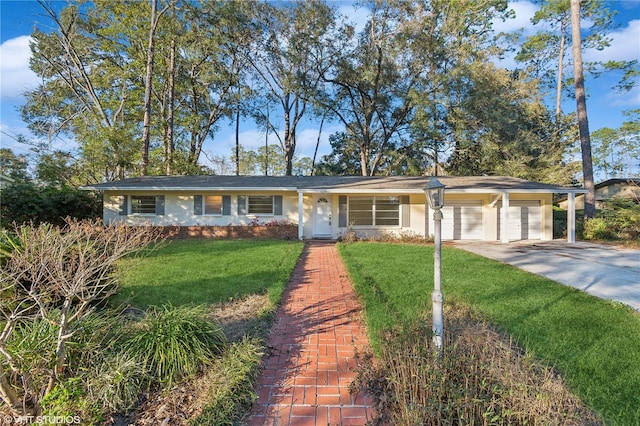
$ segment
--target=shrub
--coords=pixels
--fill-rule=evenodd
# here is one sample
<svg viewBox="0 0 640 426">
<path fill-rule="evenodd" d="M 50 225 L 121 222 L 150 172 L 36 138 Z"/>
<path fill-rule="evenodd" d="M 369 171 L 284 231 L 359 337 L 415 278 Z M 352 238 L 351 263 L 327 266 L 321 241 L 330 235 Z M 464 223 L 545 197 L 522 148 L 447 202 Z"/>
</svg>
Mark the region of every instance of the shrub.
<svg viewBox="0 0 640 426">
<path fill-rule="evenodd" d="M 42 399 L 58 385 L 76 374 L 79 363 L 74 361 L 82 358 L 89 342 L 95 343 L 91 334 L 83 334 L 82 330 L 90 321 L 94 307 L 117 290 L 116 262 L 137 252 L 156 239 L 158 234 L 150 228 L 118 226 L 102 228 L 98 222 L 84 222 L 69 220 L 64 227 L 42 224 L 35 226 L 17 226 L 11 233 L 20 236 L 20 243 L 2 261 L 0 272 L 0 320 L 3 330 L 0 334 L 0 398 L 16 415 L 40 412 Z M 35 336 L 43 333 L 47 335 L 48 347 L 40 351 L 38 339 L 26 339 L 21 336 Z M 23 359 L 33 359 L 37 364 L 21 362 Z M 37 353 L 35 357 L 29 358 L 29 353 Z M 45 323 L 51 330 L 43 328 Z"/>
<path fill-rule="evenodd" d="M 566 237 L 567 227 L 567 211 L 558 207 L 553 207 L 553 238 L 562 238 Z"/>
<path fill-rule="evenodd" d="M 37 318 L 30 321 L 17 322 L 4 344 L 7 353 L 16 355 L 10 360 L 5 357 L 0 357 L 0 372 L 18 371 L 22 372 L 21 378 L 23 382 L 30 383 L 21 395 L 23 407 L 37 407 L 40 398 L 37 391 L 46 388 L 48 384 L 51 366 L 51 360 L 55 358 L 55 350 L 57 334 L 57 328 L 47 319 Z"/>
<path fill-rule="evenodd" d="M 583 235 L 585 239 L 594 240 L 613 240 L 617 238 L 616 228 L 614 222 L 608 219 L 600 218 L 595 218 L 591 219 L 585 220 L 584 225 Z"/>
<path fill-rule="evenodd" d="M 88 387 L 88 392 L 92 400 L 100 404 L 102 408 L 114 412 L 128 412 L 138 401 L 141 392 L 149 378 L 144 369 L 133 356 L 125 352 L 114 352 L 104 357 L 91 368 L 87 377 Z"/>
<path fill-rule="evenodd" d="M 619 198 L 614 198 L 607 203 L 607 207 L 614 213 L 614 217 L 612 219 L 616 228 L 617 228 L 621 238 L 636 239 L 640 237 L 640 203 L 625 199 Z"/>
<path fill-rule="evenodd" d="M 204 312 L 200 307 L 196 307 L 163 305 L 159 307 L 152 307 L 146 312 L 146 316 L 136 325 L 134 334 L 124 342 L 124 348 L 143 368 L 155 382 L 169 386 L 173 383 L 196 373 L 201 366 L 209 364 L 212 358 L 224 347 L 226 339 L 222 330 L 218 325 L 204 318 Z"/>
<path fill-rule="evenodd" d="M 405 330 L 396 330 L 386 333 L 382 340 L 380 357 L 374 361 L 371 353 L 359 355 L 358 375 L 351 388 L 351 392 L 366 391 L 374 397 L 376 414 L 373 424 L 431 425 L 450 424 L 480 424 L 503 425 L 548 424 L 578 425 L 599 424 L 598 418 L 568 391 L 552 370 L 539 364 L 481 321 L 474 319 L 466 312 L 458 313 L 447 312 L 448 323 L 443 353 L 439 359 L 431 340 L 432 331 L 426 321 Z"/>
<path fill-rule="evenodd" d="M 425 237 L 410 230 L 390 231 L 381 231 L 377 233 L 369 235 L 368 233 L 355 231 L 352 226 L 349 226 L 347 230 L 341 233 L 338 237 L 338 241 L 344 243 L 351 243 L 359 241 L 364 241 L 390 243 L 407 243 L 418 244 L 433 243 L 433 237 Z"/>
<path fill-rule="evenodd" d="M 636 204 L 635 201 L 618 198 L 614 198 L 604 203 L 604 207 L 599 213 L 599 217 L 591 219 L 585 221 L 583 235 L 584 239 L 603 240 L 637 240 L 640 236 L 640 204 Z"/>
<path fill-rule="evenodd" d="M 44 419 L 50 418 L 55 420 L 46 423 L 56 423 L 78 424 L 80 423 L 88 425 L 100 424 L 102 416 L 100 406 L 86 397 L 81 378 L 75 377 L 59 383 L 42 399 L 42 415 Z"/>
<path fill-rule="evenodd" d="M 1 225 L 7 227 L 14 223 L 20 224 L 29 223 L 37 224 L 46 222 L 61 226 L 65 225 L 65 218 L 70 217 L 77 219 L 94 219 L 101 215 L 101 201 L 95 194 L 67 187 L 58 188 L 53 186 L 47 187 L 41 187 L 29 182 L 20 182 L 8 186 L 1 191 L 0 211 Z"/>
</svg>

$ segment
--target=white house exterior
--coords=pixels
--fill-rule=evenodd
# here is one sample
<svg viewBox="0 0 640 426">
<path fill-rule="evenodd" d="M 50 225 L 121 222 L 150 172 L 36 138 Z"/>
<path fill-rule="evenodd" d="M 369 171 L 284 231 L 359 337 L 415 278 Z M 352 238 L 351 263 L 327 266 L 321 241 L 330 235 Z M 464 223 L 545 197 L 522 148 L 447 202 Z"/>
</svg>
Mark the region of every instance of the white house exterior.
<svg viewBox="0 0 640 426">
<path fill-rule="evenodd" d="M 130 224 L 150 224 L 162 226 L 209 226 L 246 225 L 257 222 L 284 221 L 298 225 L 299 239 L 336 238 L 350 230 L 362 234 L 373 235 L 383 232 L 399 234 L 408 233 L 426 236 L 432 235 L 433 220 L 427 204 L 424 189 L 430 177 L 402 177 L 318 176 L 308 177 L 215 176 L 147 176 L 88 186 L 82 189 L 104 191 L 104 223 L 126 222 Z M 585 193 L 582 189 L 555 186 L 508 177 L 444 177 L 437 177 L 446 186 L 442 237 L 446 240 L 478 240 L 506 242 L 525 239 L 549 240 L 553 238 L 553 193 L 566 193 L 569 200 L 575 200 L 575 193 Z M 567 232 L 570 243 L 574 241 L 574 228 L 571 223 Z"/>
</svg>

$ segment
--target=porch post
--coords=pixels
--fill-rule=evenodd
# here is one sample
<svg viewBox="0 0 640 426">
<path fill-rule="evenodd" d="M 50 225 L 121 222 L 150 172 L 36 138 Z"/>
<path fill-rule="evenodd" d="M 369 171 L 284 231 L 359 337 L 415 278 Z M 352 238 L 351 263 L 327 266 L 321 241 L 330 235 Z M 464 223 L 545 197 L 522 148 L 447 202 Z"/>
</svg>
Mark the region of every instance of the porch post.
<svg viewBox="0 0 640 426">
<path fill-rule="evenodd" d="M 501 235 L 501 243 L 509 243 L 509 238 L 508 233 L 509 227 L 508 220 L 509 214 L 508 216 L 509 204 L 509 193 L 504 193 L 502 196 L 501 221 L 501 227 L 500 231 Z"/>
<path fill-rule="evenodd" d="M 304 225 L 303 214 L 303 194 L 302 192 L 298 192 L 298 238 L 299 240 L 303 240 L 303 229 Z"/>
<path fill-rule="evenodd" d="M 575 193 L 571 192 L 572 193 L 568 193 L 568 201 L 567 222 L 567 243 L 571 244 L 575 243 Z"/>
</svg>

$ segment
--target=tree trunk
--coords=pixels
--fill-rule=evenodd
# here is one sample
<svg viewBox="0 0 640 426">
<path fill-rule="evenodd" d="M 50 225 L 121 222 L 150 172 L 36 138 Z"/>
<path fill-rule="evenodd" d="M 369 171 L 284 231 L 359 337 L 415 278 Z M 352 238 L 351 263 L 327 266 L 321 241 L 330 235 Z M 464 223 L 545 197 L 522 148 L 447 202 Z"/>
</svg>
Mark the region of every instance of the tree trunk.
<svg viewBox="0 0 640 426">
<path fill-rule="evenodd" d="M 239 141 L 239 131 L 240 109 L 240 104 L 238 103 L 236 111 L 236 115 L 235 138 L 235 154 L 236 172 L 236 176 L 240 176 L 239 149 L 240 144 Z"/>
<path fill-rule="evenodd" d="M 324 122 L 325 121 L 326 113 L 321 116 L 322 117 L 319 128 L 318 135 L 315 147 L 313 158 L 312 160 L 311 175 L 312 177 L 315 173 L 316 163 L 317 159 L 317 155 L 321 138 L 322 131 Z"/>
<path fill-rule="evenodd" d="M 571 19 L 574 67 L 575 91 L 576 95 L 578 126 L 581 145 L 584 187 L 589 191 L 585 195 L 585 208 L 584 215 L 585 219 L 595 218 L 595 191 L 590 137 L 587 112 L 582 59 L 581 52 L 580 17 L 580 0 L 571 0 Z"/>
<path fill-rule="evenodd" d="M 293 154 L 291 144 L 291 120 L 290 113 L 289 96 L 285 96 L 285 102 L 283 102 L 284 109 L 284 149 L 285 171 L 285 176 L 292 176 L 292 160 Z"/>
<path fill-rule="evenodd" d="M 151 110 L 153 72 L 155 55 L 155 34 L 160 18 L 168 9 L 169 5 L 165 6 L 159 13 L 157 10 L 157 0 L 150 0 L 151 7 L 150 26 L 147 51 L 145 83 L 144 104 L 143 126 L 142 141 L 141 174 L 146 176 L 148 167 L 148 161 L 150 145 L 150 132 Z"/>
<path fill-rule="evenodd" d="M 10 384 L 7 379 L 8 375 L 4 371 L 0 362 L 0 399 L 13 410 L 17 410 L 21 405 L 21 400 L 15 392 Z"/>
<path fill-rule="evenodd" d="M 175 40 L 171 40 L 170 60 L 169 69 L 169 78 L 168 82 L 169 88 L 169 105 L 168 126 L 166 144 L 165 171 L 166 175 L 171 175 L 172 173 L 174 146 L 174 126 L 175 104 L 175 73 L 176 69 L 175 60 Z"/>
<path fill-rule="evenodd" d="M 555 113 L 556 123 L 559 123 L 561 115 L 561 102 L 563 82 L 563 62 L 565 47 L 565 43 L 566 39 L 565 30 L 566 23 L 563 17 L 561 22 L 560 35 L 561 38 L 560 41 L 558 63 L 558 67 L 556 89 L 556 104 Z"/>
<path fill-rule="evenodd" d="M 150 127 L 151 105 L 152 85 L 155 43 L 154 42 L 155 37 L 156 17 L 157 4 L 156 0 L 151 0 L 151 11 L 149 37 L 147 49 L 146 70 L 145 81 L 144 104 L 143 126 L 142 139 L 141 174 L 146 176 L 147 172 L 150 141 Z"/>
</svg>

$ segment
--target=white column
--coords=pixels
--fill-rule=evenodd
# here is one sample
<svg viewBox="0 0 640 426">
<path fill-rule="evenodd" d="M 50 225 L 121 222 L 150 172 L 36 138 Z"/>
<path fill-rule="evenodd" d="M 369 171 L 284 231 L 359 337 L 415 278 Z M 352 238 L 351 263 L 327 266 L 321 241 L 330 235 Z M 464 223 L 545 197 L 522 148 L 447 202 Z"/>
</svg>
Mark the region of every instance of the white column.
<svg viewBox="0 0 640 426">
<path fill-rule="evenodd" d="M 303 194 L 302 192 L 298 192 L 298 238 L 299 240 L 303 240 L 303 229 L 304 225 L 303 214 Z"/>
<path fill-rule="evenodd" d="M 567 243 L 571 244 L 575 243 L 575 219 L 576 215 L 575 208 L 575 193 L 571 192 L 573 193 L 568 193 L 568 200 L 567 223 Z"/>
<path fill-rule="evenodd" d="M 509 243 L 509 238 L 508 234 L 509 226 L 508 222 L 509 214 L 508 216 L 509 204 L 509 194 L 505 192 L 502 196 L 501 221 L 501 227 L 500 231 L 501 237 L 501 242 L 505 243 Z"/>
</svg>

